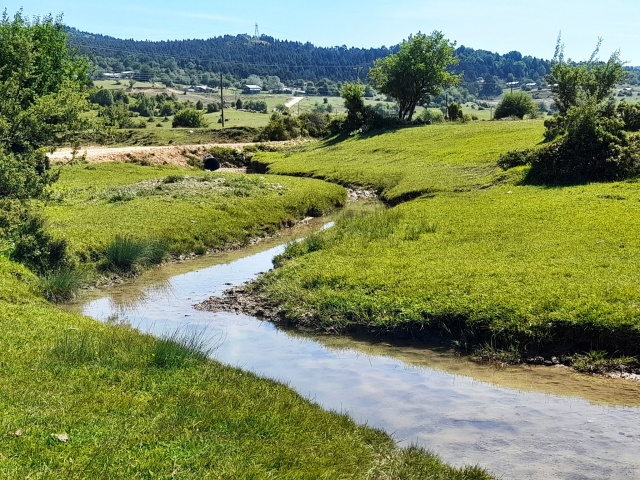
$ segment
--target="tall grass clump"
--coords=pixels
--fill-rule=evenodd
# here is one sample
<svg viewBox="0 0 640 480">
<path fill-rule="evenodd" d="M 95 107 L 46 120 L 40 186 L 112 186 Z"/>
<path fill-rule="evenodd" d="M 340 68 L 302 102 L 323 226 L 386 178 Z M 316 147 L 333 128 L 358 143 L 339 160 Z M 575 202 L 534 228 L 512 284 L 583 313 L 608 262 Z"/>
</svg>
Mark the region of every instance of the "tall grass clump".
<svg viewBox="0 0 640 480">
<path fill-rule="evenodd" d="M 368 241 L 390 237 L 399 228 L 402 219 L 398 210 L 393 209 L 387 210 L 380 210 L 371 214 L 363 214 L 339 221 L 336 225 L 336 234 L 338 238 L 346 237 L 359 239 L 363 241 Z"/>
<path fill-rule="evenodd" d="M 130 273 L 139 268 L 149 265 L 161 263 L 168 253 L 168 245 L 163 242 L 151 240 L 138 239 L 128 236 L 122 236 L 118 235 L 112 243 L 108 245 L 104 252 L 104 260 L 102 266 L 103 270 L 119 273 Z"/>
<path fill-rule="evenodd" d="M 99 356 L 99 351 L 98 338 L 89 331 L 85 330 L 70 329 L 60 338 L 56 340 L 50 352 L 52 357 L 59 362 L 66 365 L 82 365 L 96 360 Z"/>
<path fill-rule="evenodd" d="M 202 332 L 182 332 L 177 330 L 172 333 L 164 336 L 156 341 L 153 351 L 151 363 L 155 367 L 164 369 L 179 368 L 193 362 L 197 363 L 205 361 L 215 350 L 215 345 L 211 346 L 211 340 Z"/>
<path fill-rule="evenodd" d="M 65 266 L 45 273 L 40 279 L 40 284 L 43 295 L 47 300 L 55 303 L 59 303 L 71 300 L 81 288 L 86 280 L 86 276 L 84 272 L 76 268 Z"/>
</svg>

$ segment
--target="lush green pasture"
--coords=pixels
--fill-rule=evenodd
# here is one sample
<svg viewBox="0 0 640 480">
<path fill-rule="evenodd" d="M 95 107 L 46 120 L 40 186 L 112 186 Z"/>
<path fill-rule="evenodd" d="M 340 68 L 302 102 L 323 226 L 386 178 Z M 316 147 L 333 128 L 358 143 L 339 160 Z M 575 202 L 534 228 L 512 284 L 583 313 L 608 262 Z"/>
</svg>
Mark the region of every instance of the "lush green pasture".
<svg viewBox="0 0 640 480">
<path fill-rule="evenodd" d="M 208 249 L 225 247 L 267 234 L 306 216 L 323 214 L 344 203 L 347 193 L 340 187 L 315 180 L 226 173 L 210 173 L 167 166 L 145 166 L 123 163 L 106 163 L 94 165 L 64 166 L 60 179 L 55 186 L 54 201 L 46 206 L 45 213 L 54 235 L 65 238 L 74 254 L 82 260 L 99 258 L 106 247 L 117 235 L 161 241 L 168 244 L 171 252 L 177 254 L 194 252 L 202 253 Z"/>
<path fill-rule="evenodd" d="M 539 123 L 485 122 L 477 124 L 410 129 L 366 139 L 352 139 L 343 143 L 285 157 L 274 155 L 260 157 L 273 172 L 315 175 L 335 181 L 379 188 L 389 202 L 414 191 L 432 194 L 369 217 L 346 220 L 331 231 L 291 248 L 285 256 L 292 258 L 265 278 L 260 288 L 286 305 L 290 319 L 320 328 L 366 329 L 377 332 L 444 333 L 467 347 L 485 345 L 532 354 L 570 353 L 601 349 L 611 355 L 640 355 L 640 210 L 640 184 L 634 181 L 551 188 L 518 185 L 525 171 L 514 169 L 507 176 L 492 166 L 501 151 L 535 145 L 541 132 Z"/>
<path fill-rule="evenodd" d="M 503 181 L 504 174 L 495 164 L 497 157 L 511 149 L 531 147 L 541 140 L 544 127 L 541 121 L 522 122 L 473 122 L 465 124 L 442 124 L 401 129 L 396 131 L 362 137 L 354 137 L 344 141 L 329 141 L 299 153 L 259 154 L 254 159 L 269 169 L 270 173 L 288 175 L 311 176 L 346 185 L 355 185 L 380 191 L 384 200 L 391 203 L 425 194 L 434 194 L 447 191 L 456 192 L 485 188 Z"/>
<path fill-rule="evenodd" d="M 123 326 L 101 324 L 84 317 L 59 311 L 36 295 L 36 280 L 22 267 L 0 258 L 0 323 L 3 333 L 0 339 L 0 363 L 3 373 L 0 380 L 0 477 L 9 479 L 28 478 L 170 478 L 182 479 L 226 478 L 361 478 L 382 479 L 401 478 L 484 479 L 489 477 L 477 469 L 454 470 L 420 449 L 398 449 L 390 437 L 380 431 L 357 425 L 346 416 L 324 411 L 280 384 L 208 360 L 199 349 L 204 339 L 175 336 L 169 339 L 155 339 Z"/>
</svg>

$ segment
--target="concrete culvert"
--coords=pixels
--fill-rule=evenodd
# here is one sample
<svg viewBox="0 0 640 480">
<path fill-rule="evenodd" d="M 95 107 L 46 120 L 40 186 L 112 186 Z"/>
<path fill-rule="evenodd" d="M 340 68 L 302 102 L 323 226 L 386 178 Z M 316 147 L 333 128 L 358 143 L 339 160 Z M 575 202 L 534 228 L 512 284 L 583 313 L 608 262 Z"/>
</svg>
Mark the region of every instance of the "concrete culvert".
<svg viewBox="0 0 640 480">
<path fill-rule="evenodd" d="M 212 156 L 208 156 L 203 159 L 203 162 L 204 170 L 213 171 L 214 171 L 220 168 L 220 164 L 219 160 Z"/>
</svg>

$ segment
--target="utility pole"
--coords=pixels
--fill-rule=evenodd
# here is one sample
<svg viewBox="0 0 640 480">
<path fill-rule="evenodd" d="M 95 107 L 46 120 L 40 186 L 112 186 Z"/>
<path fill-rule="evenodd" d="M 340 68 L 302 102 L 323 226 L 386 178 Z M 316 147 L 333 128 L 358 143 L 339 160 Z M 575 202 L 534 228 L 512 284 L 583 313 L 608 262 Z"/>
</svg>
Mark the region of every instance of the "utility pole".
<svg viewBox="0 0 640 480">
<path fill-rule="evenodd" d="M 220 86 L 221 106 L 221 124 L 223 130 L 224 128 L 225 123 L 224 116 L 224 104 L 223 83 L 223 75 L 221 71 L 220 76 Z"/>
<path fill-rule="evenodd" d="M 356 77 L 357 83 L 360 83 L 360 71 L 364 69 L 364 67 L 362 66 L 357 66 L 352 68 L 355 70 L 356 70 Z"/>
</svg>

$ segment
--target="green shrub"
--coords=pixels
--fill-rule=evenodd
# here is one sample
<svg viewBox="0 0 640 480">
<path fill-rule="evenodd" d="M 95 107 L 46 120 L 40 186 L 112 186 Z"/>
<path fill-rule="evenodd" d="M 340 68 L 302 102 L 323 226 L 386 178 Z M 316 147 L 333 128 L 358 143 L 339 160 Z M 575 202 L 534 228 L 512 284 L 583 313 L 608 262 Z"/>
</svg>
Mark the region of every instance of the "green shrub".
<svg viewBox="0 0 640 480">
<path fill-rule="evenodd" d="M 268 106 L 265 100 L 247 100 L 244 104 L 244 109 L 257 112 L 263 113 L 267 113 L 268 109 Z M 240 107 L 242 109 L 242 103 Z"/>
<path fill-rule="evenodd" d="M 639 172 L 640 149 L 637 140 L 629 141 L 623 129 L 624 124 L 621 120 L 609 115 L 606 109 L 592 103 L 569 108 L 564 120 L 567 132 L 565 136 L 539 150 L 531 162 L 531 169 L 527 176 L 527 181 L 533 183 L 571 184 L 593 181 L 606 181 L 627 178 Z"/>
<path fill-rule="evenodd" d="M 636 104 L 630 105 L 623 102 L 617 106 L 616 111 L 624 123 L 624 129 L 627 131 L 640 131 L 640 105 Z"/>
<path fill-rule="evenodd" d="M 299 121 L 303 132 L 307 135 L 316 138 L 322 138 L 326 136 L 330 133 L 329 128 L 330 117 L 328 114 L 316 113 L 313 112 L 309 113 L 304 113 L 299 116 Z"/>
<path fill-rule="evenodd" d="M 532 149 L 525 149 L 523 150 L 514 150 L 501 155 L 497 163 L 499 167 L 505 170 L 519 166 L 530 165 L 536 157 L 536 151 Z"/>
<path fill-rule="evenodd" d="M 0 202 L 0 237 L 8 246 L 6 253 L 10 259 L 22 263 L 35 272 L 42 273 L 65 265 L 67 261 L 67 242 L 63 239 L 55 239 L 47 230 L 43 217 L 34 213 L 21 203 L 5 200 Z"/>
<path fill-rule="evenodd" d="M 444 114 L 439 110 L 425 108 L 418 116 L 418 120 L 423 123 L 428 124 L 441 123 L 445 121 Z"/>
<path fill-rule="evenodd" d="M 214 146 L 208 149 L 208 152 L 222 164 L 225 164 L 237 167 L 245 167 L 249 164 L 250 158 L 242 152 L 235 148 Z"/>
<path fill-rule="evenodd" d="M 346 122 L 346 116 L 337 116 L 331 118 L 328 125 L 328 128 L 331 135 L 337 135 L 341 133 L 345 130 Z"/>
<path fill-rule="evenodd" d="M 515 92 L 505 94 L 503 98 L 497 106 L 495 111 L 494 118 L 498 119 L 510 117 L 515 117 L 522 119 L 526 116 L 535 117 L 537 114 L 537 108 L 533 100 L 530 95 L 524 92 Z"/>
<path fill-rule="evenodd" d="M 301 133 L 298 119 L 289 115 L 285 115 L 275 112 L 271 117 L 268 124 L 264 128 L 260 136 L 260 140 L 280 141 L 284 141 L 299 137 Z"/>
<path fill-rule="evenodd" d="M 447 107 L 448 119 L 451 121 L 463 120 L 463 114 L 462 109 L 459 104 L 458 104 L 454 102 Z"/>
<path fill-rule="evenodd" d="M 203 111 L 197 110 L 193 108 L 184 108 L 175 114 L 174 119 L 173 117 L 172 127 L 177 128 L 177 127 L 194 128 L 202 128 L 207 126 Z"/>
</svg>

